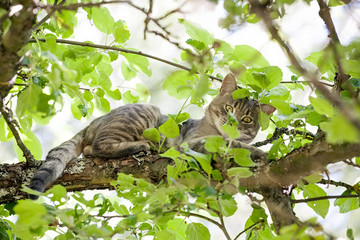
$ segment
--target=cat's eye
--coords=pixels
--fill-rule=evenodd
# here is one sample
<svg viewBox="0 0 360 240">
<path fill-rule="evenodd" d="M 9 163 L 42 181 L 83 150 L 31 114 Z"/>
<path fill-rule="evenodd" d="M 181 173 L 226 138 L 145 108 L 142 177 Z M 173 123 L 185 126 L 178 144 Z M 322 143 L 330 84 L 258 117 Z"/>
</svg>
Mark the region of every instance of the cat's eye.
<svg viewBox="0 0 360 240">
<path fill-rule="evenodd" d="M 225 106 L 226 112 L 233 112 L 233 107 L 231 105 L 227 105 Z"/>
<path fill-rule="evenodd" d="M 253 121 L 251 117 L 248 116 L 244 116 L 241 120 L 243 121 L 241 122 L 247 123 L 251 123 Z"/>
</svg>

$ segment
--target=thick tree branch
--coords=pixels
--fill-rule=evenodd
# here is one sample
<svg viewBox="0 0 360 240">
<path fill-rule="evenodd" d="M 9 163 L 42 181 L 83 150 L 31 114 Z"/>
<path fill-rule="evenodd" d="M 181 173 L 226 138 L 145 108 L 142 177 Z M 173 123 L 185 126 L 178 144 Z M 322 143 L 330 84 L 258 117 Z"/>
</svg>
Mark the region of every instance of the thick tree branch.
<svg viewBox="0 0 360 240">
<path fill-rule="evenodd" d="M 272 163 L 265 167 L 265 169 L 261 170 L 253 176 L 240 180 L 240 183 L 244 186 L 246 186 L 249 191 L 255 190 L 262 186 L 271 187 L 283 187 L 292 185 L 297 183 L 297 181 L 316 172 L 321 171 L 329 164 L 342 161 L 343 159 L 352 158 L 360 155 L 360 143 L 352 144 L 347 143 L 335 145 L 328 144 L 325 139 L 318 139 L 313 142 L 293 151 L 289 154 L 281 159 Z"/>
<path fill-rule="evenodd" d="M 323 170 L 329 164 L 342 161 L 345 158 L 349 158 L 360 155 L 360 144 L 352 144 L 330 145 L 324 140 L 318 140 L 314 142 L 294 151 L 285 157 L 260 168 L 254 175 L 248 178 L 239 179 L 241 185 L 245 187 L 251 192 L 261 192 L 261 189 L 276 187 L 278 188 L 285 187 L 297 183 L 298 180 L 315 172 Z M 117 178 L 117 174 L 121 172 L 143 178 L 155 183 L 166 177 L 167 165 L 172 164 L 172 160 L 154 154 L 148 156 L 142 157 L 140 162 L 132 157 L 128 157 L 121 159 L 111 159 L 107 160 L 99 159 L 78 159 L 78 161 L 70 162 L 65 173 L 55 184 L 60 183 L 70 191 L 92 189 L 101 189 L 110 187 L 110 182 Z M 36 161 L 36 166 L 28 166 L 24 163 L 0 165 L 0 203 L 12 201 L 25 197 L 25 193 L 21 192 L 21 184 L 28 185 L 30 179 L 33 175 L 40 163 Z"/>
<path fill-rule="evenodd" d="M 166 177 L 167 165 L 172 163 L 171 159 L 160 157 L 157 154 L 141 157 L 137 157 L 140 161 L 132 157 L 128 157 L 120 159 L 84 159 L 80 158 L 76 161 L 70 162 L 63 174 L 54 184 L 60 184 L 66 187 L 68 191 L 76 191 L 96 189 L 107 189 L 112 188 L 110 183 L 117 179 L 118 173 L 132 174 L 136 177 L 143 178 L 150 182 L 157 183 Z M 41 164 L 39 160 L 34 166 L 28 166 L 25 162 L 14 164 L 6 164 L 0 165 L 0 204 L 10 202 L 27 197 L 27 194 L 21 190 L 23 185 L 28 186 L 31 179 Z"/>
<path fill-rule="evenodd" d="M 5 98 L 12 87 L 15 81 L 15 77 L 17 68 L 21 60 L 21 56 L 17 56 L 17 51 L 26 45 L 30 36 L 32 26 L 35 20 L 36 12 L 35 6 L 36 0 L 15 0 L 11 3 L 15 6 L 16 5 L 20 6 L 18 12 L 13 12 L 10 17 L 11 25 L 9 29 L 2 37 L 0 44 L 0 97 Z"/>
</svg>

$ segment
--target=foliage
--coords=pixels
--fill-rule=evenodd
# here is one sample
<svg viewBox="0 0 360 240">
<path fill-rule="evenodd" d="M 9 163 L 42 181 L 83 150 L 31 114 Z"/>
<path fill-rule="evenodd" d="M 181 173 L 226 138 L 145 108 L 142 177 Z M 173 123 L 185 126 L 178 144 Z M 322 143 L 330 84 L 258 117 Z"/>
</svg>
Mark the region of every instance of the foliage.
<svg viewBox="0 0 360 240">
<path fill-rule="evenodd" d="M 249 97 L 277 107 L 277 114 L 270 119 L 265 113 L 260 114 L 259 121 L 263 131 L 268 130 L 268 139 L 273 138 L 273 129 L 286 127 L 293 130 L 290 135 L 283 134 L 271 142 L 268 159 L 274 162 L 314 140 L 308 136 L 310 127 L 325 131 L 327 142 L 334 144 L 359 142 L 359 131 L 353 123 L 320 92 L 316 92 L 301 105 L 292 103 L 292 92 L 303 91 L 308 87 L 308 82 L 298 81 L 304 76 L 293 66 L 288 67 L 293 73 L 290 83 L 284 84 L 283 68 L 272 66 L 259 50 L 247 45 L 232 45 L 215 37 L 212 33 L 194 23 L 184 19 L 178 19 L 188 36 L 186 48 L 182 48 L 179 54 L 182 64 L 190 67 L 190 71 L 180 70 L 170 73 L 163 82 L 162 88 L 172 97 L 185 101 L 181 110 L 157 129 L 148 129 L 143 133 L 144 137 L 152 141 L 161 155 L 172 159 L 175 164 L 167 167 L 167 181 L 156 185 L 129 175 L 120 174 L 112 184 L 116 191 L 116 196 L 108 196 L 98 193 L 90 197 L 79 191 L 68 195 L 64 187 L 57 185 L 47 191 L 40 201 L 20 200 L 15 204 L 0 205 L 0 239 L 36 239 L 51 231 L 57 239 L 160 239 L 211 239 L 211 224 L 216 224 L 229 239 L 223 219 L 234 215 L 238 209 L 236 193 L 251 195 L 238 181 L 242 178 L 247 178 L 256 174 L 256 164 L 252 161 L 248 150 L 231 147 L 231 142 L 241 134 L 236 129 L 236 120 L 229 114 L 228 123 L 221 128 L 230 136 L 227 142 L 222 137 L 211 137 L 206 140 L 205 147 L 209 154 L 195 152 L 183 145 L 184 153 L 173 149 L 162 149 L 166 138 L 176 138 L 179 133 L 179 125 L 190 117 L 184 110 L 188 105 L 193 104 L 204 107 L 210 96 L 217 94 L 219 90 L 211 75 L 221 78 L 225 68 L 237 75 L 238 84 L 241 88 L 234 92 L 233 99 Z M 102 49 L 94 47 L 91 41 L 84 42 L 82 46 L 70 44 L 58 44 L 57 38 L 68 39 L 74 34 L 78 12 L 70 9 L 58 11 L 32 34 L 33 41 L 22 51 L 23 57 L 8 104 L 15 112 L 15 117 L 20 123 L 20 132 L 25 144 L 38 160 L 42 156 L 41 144 L 32 130 L 35 124 L 46 125 L 64 106 L 64 99 L 71 99 L 71 113 L 78 120 L 91 116 L 95 109 L 105 112 L 110 111 L 110 100 L 121 101 L 125 104 L 148 101 L 150 93 L 144 84 L 138 84 L 131 90 L 115 87 L 110 77 L 114 70 L 114 63 L 119 65 L 123 79 L 131 81 L 140 76 L 145 79 L 153 74 L 149 60 L 144 54 L 133 54 L 138 50 L 126 47 L 132 34 L 124 19 L 115 20 L 107 6 L 97 7 L 84 7 L 90 24 L 106 35 L 108 45 L 114 48 Z M 322 80 L 332 84 L 337 74 L 339 61 L 350 78 L 339 97 L 349 106 L 354 106 L 355 115 L 359 117 L 360 59 L 360 43 L 357 38 L 345 46 L 336 45 L 340 58 L 337 62 L 329 45 L 305 58 L 310 68 L 318 70 Z M 263 205 L 252 203 L 252 212 L 242 229 L 246 229 L 247 239 L 323 239 L 327 237 L 313 218 L 301 225 L 285 226 L 278 235 Z M 258 24 L 262 17 L 251 11 L 251 1 L 224 0 L 224 8 L 227 14 L 220 24 L 226 28 L 234 28 L 241 23 Z M 328 196 L 321 185 L 322 176 L 317 173 L 299 182 L 292 190 L 306 199 Z M 288 6 L 294 4 L 294 0 L 276 0 L 267 6 L 271 18 L 276 20 L 286 15 Z M 332 204 L 339 207 L 341 214 L 360 208 L 359 198 L 339 198 Z M 317 216 L 326 218 L 331 202 L 327 199 L 307 203 Z M 4 120 L 0 117 L 0 142 L 11 141 L 14 137 Z M 359 194 L 359 182 L 352 185 L 341 194 L 346 195 Z M 330 6 L 343 5 L 344 1 L 329 1 Z M 23 161 L 22 152 L 17 147 L 16 151 L 19 161 Z M 354 238 L 352 229 L 348 229 L 349 240 Z M 66 1 L 65 6 L 70 6 L 78 1 Z M 45 4 L 53 4 L 55 1 L 41 1 Z M 116 48 L 131 50 L 118 52 Z M 15 214 L 18 220 L 13 220 L 10 216 Z M 4 33 L 7 25 L 2 24 Z M 305 1 L 308 5 L 313 1 Z"/>
</svg>

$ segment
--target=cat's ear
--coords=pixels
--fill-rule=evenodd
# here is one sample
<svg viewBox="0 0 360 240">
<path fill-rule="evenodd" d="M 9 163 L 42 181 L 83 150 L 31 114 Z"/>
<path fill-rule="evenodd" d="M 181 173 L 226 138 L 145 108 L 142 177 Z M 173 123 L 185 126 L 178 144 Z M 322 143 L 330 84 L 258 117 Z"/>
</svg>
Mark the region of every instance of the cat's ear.
<svg viewBox="0 0 360 240">
<path fill-rule="evenodd" d="M 260 104 L 261 111 L 267 114 L 268 115 L 272 114 L 276 109 L 276 108 L 271 105 L 267 104 Z"/>
<path fill-rule="evenodd" d="M 237 85 L 235 77 L 234 77 L 231 73 L 226 75 L 222 83 L 222 85 L 220 89 L 220 93 L 223 94 L 228 93 L 232 94 L 232 92 L 233 92 L 237 89 Z"/>
</svg>

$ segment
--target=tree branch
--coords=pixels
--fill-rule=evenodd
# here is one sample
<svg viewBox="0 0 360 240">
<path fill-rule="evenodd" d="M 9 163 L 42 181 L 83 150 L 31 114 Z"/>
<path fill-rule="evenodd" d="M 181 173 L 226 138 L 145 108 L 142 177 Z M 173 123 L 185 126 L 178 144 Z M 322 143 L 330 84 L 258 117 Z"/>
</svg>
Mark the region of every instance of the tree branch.
<svg viewBox="0 0 360 240">
<path fill-rule="evenodd" d="M 255 226 L 264 222 L 264 219 L 259 220 L 261 221 L 256 222 L 250 226 L 239 233 L 234 239 L 235 240 L 237 239 L 244 233 Z"/>
<path fill-rule="evenodd" d="M 136 158 L 130 157 L 119 159 L 90 159 L 80 158 L 75 161 L 71 161 L 67 166 L 62 176 L 53 184 L 60 184 L 66 187 L 67 191 L 78 191 L 96 189 L 112 189 L 111 182 L 117 179 L 118 173 L 132 174 L 136 177 L 143 178 L 153 183 L 158 183 L 166 177 L 167 165 L 172 164 L 172 160 L 167 158 L 161 157 L 156 154 Z M 21 190 L 23 185 L 28 186 L 31 179 L 41 164 L 41 161 L 36 161 L 34 165 L 30 166 L 23 162 L 15 164 L 4 164 L 0 165 L 0 204 L 11 202 L 19 199 L 26 198 L 27 194 Z"/>
<path fill-rule="evenodd" d="M 268 31 L 273 39 L 277 42 L 287 55 L 291 63 L 302 76 L 316 87 L 324 96 L 328 100 L 335 106 L 339 109 L 340 112 L 344 114 L 353 125 L 360 131 L 360 122 L 356 114 L 353 110 L 353 108 L 345 104 L 341 100 L 337 94 L 332 94 L 327 87 L 322 84 L 317 77 L 316 72 L 312 72 L 307 70 L 299 59 L 294 52 L 290 44 L 283 38 L 279 32 L 279 27 L 275 25 L 268 11 L 267 6 L 271 1 L 268 1 L 264 4 L 257 0 L 249 0 L 251 7 L 251 12 L 257 14 L 263 21 Z"/>
<path fill-rule="evenodd" d="M 37 29 L 52 16 L 55 12 L 55 10 L 51 9 L 49 11 L 48 9 L 48 14 L 37 23 L 32 29 L 32 31 L 35 31 Z M 63 0 L 58 4 L 57 5 L 57 0 L 56 0 L 54 4 L 54 5 L 59 6 L 63 6 L 66 2 L 68 0 Z"/>
<path fill-rule="evenodd" d="M 29 166 L 33 164 L 35 160 L 29 149 L 27 148 L 23 142 L 19 133 L 15 127 L 19 125 L 18 124 L 14 118 L 13 120 L 13 115 L 11 109 L 7 108 L 4 104 L 3 100 L 0 95 L 0 111 L 2 116 L 12 132 L 17 144 L 23 153 L 25 158 L 26 158 L 26 162 Z"/>
<path fill-rule="evenodd" d="M 248 178 L 240 179 L 240 183 L 242 186 L 246 186 L 249 191 L 256 191 L 261 187 L 283 187 L 293 185 L 297 183 L 297 181 L 316 172 L 321 171 L 329 164 L 342 161 L 347 158 L 351 158 L 360 155 L 360 143 L 352 144 L 348 143 L 333 145 L 327 143 L 326 140 L 321 138 L 322 139 L 317 139 L 313 142 L 293 151 L 286 156 L 278 160 L 271 163 L 263 169 Z"/>
<path fill-rule="evenodd" d="M 3 99 L 7 96 L 15 81 L 15 77 L 17 68 L 22 57 L 17 55 L 17 51 L 19 50 L 27 44 L 29 37 L 31 33 L 31 29 L 36 17 L 35 0 L 25 0 L 21 1 L 15 0 L 11 3 L 14 5 L 18 4 L 23 7 L 19 11 L 14 13 L 10 16 L 11 24 L 9 29 L 2 37 L 0 44 L 0 95 Z M 9 16 L 6 13 L 5 16 Z"/>
<path fill-rule="evenodd" d="M 153 55 L 148 54 L 141 51 L 137 51 L 123 48 L 109 46 L 96 44 L 89 43 L 85 42 L 80 42 L 71 40 L 59 39 L 54 40 L 58 43 L 59 43 L 82 46 L 108 50 L 112 50 L 126 53 L 144 56 L 164 63 L 175 67 L 181 69 L 188 71 L 192 71 L 192 69 L 176 63 L 174 63 L 165 59 L 160 58 Z M 29 43 L 35 43 L 38 41 L 44 42 L 47 40 L 45 39 L 40 38 L 38 39 L 31 39 L 30 38 Z M 211 75 L 207 75 L 212 79 L 220 82 L 224 81 L 222 79 Z"/>
<path fill-rule="evenodd" d="M 338 74 L 334 82 L 334 90 L 339 94 L 342 89 L 341 85 L 347 80 L 349 79 L 349 76 L 345 74 L 342 65 L 341 61 L 342 57 L 341 57 L 337 48 L 339 46 L 341 46 L 341 44 L 338 36 L 333 22 L 331 16 L 329 8 L 324 1 L 325 0 L 317 0 L 318 4 L 320 8 L 319 12 L 319 16 L 321 17 L 325 24 L 329 32 L 330 44 L 330 46 L 333 52 L 335 61 L 338 69 Z"/>
<path fill-rule="evenodd" d="M 360 194 L 358 195 L 334 195 L 322 196 L 313 198 L 303 199 L 293 199 L 292 198 L 291 203 L 295 204 L 298 203 L 305 203 L 309 202 L 318 201 L 329 199 L 333 199 L 348 198 L 360 198 Z"/>
</svg>

